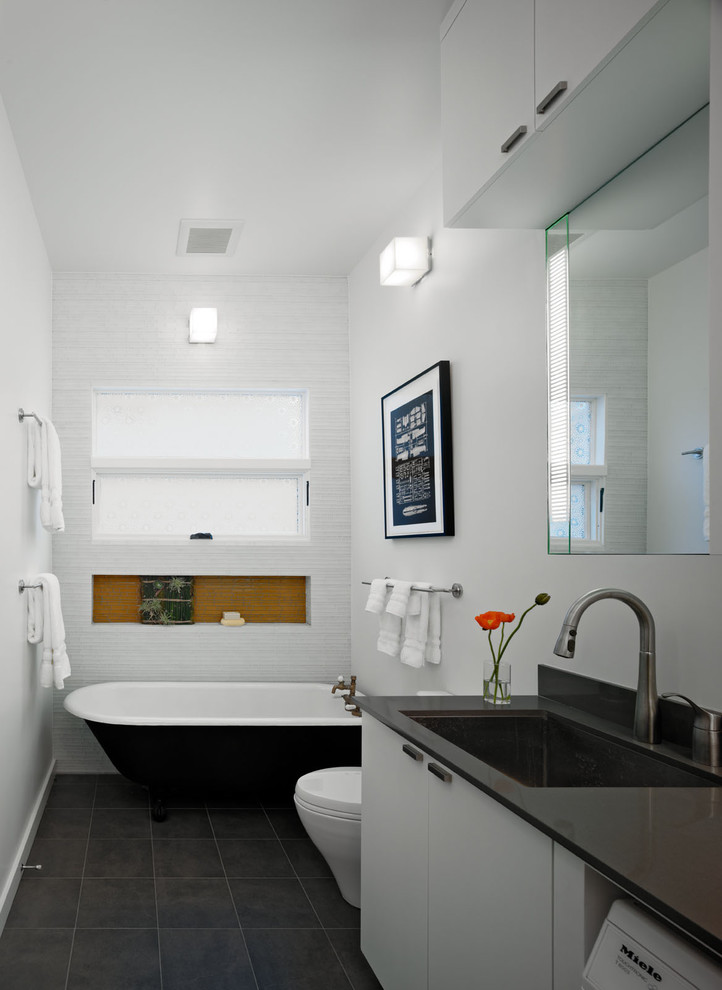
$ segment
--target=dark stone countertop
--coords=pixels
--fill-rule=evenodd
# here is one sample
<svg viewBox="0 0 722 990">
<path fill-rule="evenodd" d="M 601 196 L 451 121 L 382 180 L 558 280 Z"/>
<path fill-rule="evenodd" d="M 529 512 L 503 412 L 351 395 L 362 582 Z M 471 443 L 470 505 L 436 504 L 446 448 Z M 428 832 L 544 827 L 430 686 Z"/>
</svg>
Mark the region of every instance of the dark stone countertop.
<svg viewBox="0 0 722 990">
<path fill-rule="evenodd" d="M 404 715 L 404 711 L 417 713 L 499 711 L 478 696 L 411 696 L 383 697 L 357 696 L 359 708 L 419 747 L 546 834 L 720 958 L 722 952 L 722 770 L 707 771 L 710 787 L 533 787 L 523 785 Z M 612 737 L 624 744 L 652 752 L 677 767 L 701 769 L 690 760 L 688 750 L 674 742 L 653 746 L 633 740 L 631 729 L 551 698 L 535 695 L 514 698 L 504 712 L 545 710 Z"/>
</svg>

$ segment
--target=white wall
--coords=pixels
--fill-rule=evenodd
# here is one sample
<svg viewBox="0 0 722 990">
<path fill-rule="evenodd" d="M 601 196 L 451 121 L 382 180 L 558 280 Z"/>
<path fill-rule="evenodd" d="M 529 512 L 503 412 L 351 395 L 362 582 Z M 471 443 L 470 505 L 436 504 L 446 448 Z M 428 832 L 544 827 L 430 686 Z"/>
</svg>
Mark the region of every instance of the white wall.
<svg viewBox="0 0 722 990">
<path fill-rule="evenodd" d="M 51 552 L 50 537 L 40 528 L 38 520 L 38 494 L 26 485 L 26 425 L 18 423 L 17 408 L 51 415 L 51 331 L 50 308 L 51 272 L 5 112 L 0 102 L 0 310 L 3 316 L 3 358 L 0 364 L 0 394 L 3 398 L 0 450 L 3 478 L 0 499 L 3 535 L 0 562 L 0 799 L 0 924 L 3 919 L 4 902 L 19 877 L 17 857 L 51 763 L 51 691 L 40 688 L 37 649 L 26 642 L 25 599 L 18 592 L 18 580 L 50 569 Z"/>
<path fill-rule="evenodd" d="M 68 688 L 105 680 L 333 680 L 349 666 L 349 590 L 348 307 L 346 279 L 328 278 L 139 276 L 63 274 L 54 279 L 54 403 L 56 423 L 64 451 L 64 497 L 66 533 L 55 540 L 54 563 L 62 588 L 68 648 L 73 672 Z M 94 544 L 91 539 L 91 387 L 95 385 L 158 388 L 308 387 L 310 391 L 311 542 L 262 544 L 188 540 L 177 544 Z M 310 620 L 308 624 L 254 624 L 235 630 L 212 624 L 173 627 L 92 623 L 92 574 L 133 574 L 306 575 L 310 577 Z M 110 768 L 86 726 L 63 710 L 60 692 L 55 703 L 54 745 L 59 770 L 67 772 Z M 188 344 L 188 314 L 194 305 L 218 307 L 219 335 L 214 345 Z"/>
<path fill-rule="evenodd" d="M 703 463 L 691 456 L 681 456 L 682 451 L 706 445 L 708 439 L 709 423 L 708 355 L 709 351 L 709 251 L 705 249 L 649 279 L 649 369 L 648 548 L 653 553 L 662 547 L 672 552 L 707 552 L 708 545 L 703 536 Z"/>
<path fill-rule="evenodd" d="M 548 663 L 632 687 L 636 684 L 638 624 L 630 610 L 615 600 L 597 603 L 582 619 L 575 661 L 559 661 L 551 652 L 566 608 L 582 591 L 610 585 L 629 589 L 647 602 L 657 622 L 659 690 L 680 689 L 714 707 L 722 708 L 722 666 L 719 662 L 718 610 L 722 588 L 722 556 L 663 556 L 549 557 L 546 550 L 546 381 L 544 239 L 541 231 L 444 230 L 441 221 L 440 176 L 436 174 L 379 236 L 350 278 L 352 433 L 352 636 L 354 669 L 365 692 L 395 694 L 440 687 L 456 692 L 479 693 L 487 643 L 473 616 L 488 609 L 521 612 L 541 590 L 552 595 L 551 603 L 530 613 L 507 655 L 512 661 L 515 692 L 535 692 L 537 663 Z M 442 358 L 451 360 L 457 535 L 449 538 L 385 540 L 383 526 L 380 396 Z M 375 652 L 376 622 L 363 608 L 368 590 L 360 582 L 383 574 L 445 585 L 458 580 L 466 590 L 461 601 L 445 596 L 443 604 L 443 657 L 441 665 L 416 671 Z M 378 281 L 378 254 L 393 235 L 433 235 L 434 270 L 414 289 L 381 288 Z"/>
</svg>

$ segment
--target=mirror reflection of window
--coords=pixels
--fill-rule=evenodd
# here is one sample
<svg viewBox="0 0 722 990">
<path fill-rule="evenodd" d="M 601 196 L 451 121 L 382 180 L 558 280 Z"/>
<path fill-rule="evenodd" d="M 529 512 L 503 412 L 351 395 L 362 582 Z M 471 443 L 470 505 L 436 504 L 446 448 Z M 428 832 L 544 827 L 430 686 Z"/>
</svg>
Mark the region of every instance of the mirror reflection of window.
<svg viewBox="0 0 722 990">
<path fill-rule="evenodd" d="M 708 392 L 708 112 L 705 107 L 569 214 L 568 223 L 570 477 L 568 531 L 550 516 L 550 552 L 658 553 L 708 553 L 704 534 L 703 463 L 681 452 L 706 445 L 709 439 Z M 583 458 L 579 415 L 585 421 L 591 410 L 574 402 L 604 397 L 602 416 L 605 424 L 603 454 L 591 454 L 592 464 L 577 464 Z"/>
</svg>

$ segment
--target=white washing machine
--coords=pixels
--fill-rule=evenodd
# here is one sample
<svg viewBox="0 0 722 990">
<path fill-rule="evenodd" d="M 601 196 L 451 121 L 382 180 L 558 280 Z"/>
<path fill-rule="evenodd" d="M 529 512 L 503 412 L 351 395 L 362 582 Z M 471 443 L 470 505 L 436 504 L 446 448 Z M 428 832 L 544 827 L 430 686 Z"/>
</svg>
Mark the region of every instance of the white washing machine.
<svg viewBox="0 0 722 990">
<path fill-rule="evenodd" d="M 718 964 L 693 946 L 668 927 L 629 900 L 624 899 L 613 902 L 587 963 L 583 975 L 582 990 L 687 990 L 722 990 L 722 964 Z"/>
</svg>

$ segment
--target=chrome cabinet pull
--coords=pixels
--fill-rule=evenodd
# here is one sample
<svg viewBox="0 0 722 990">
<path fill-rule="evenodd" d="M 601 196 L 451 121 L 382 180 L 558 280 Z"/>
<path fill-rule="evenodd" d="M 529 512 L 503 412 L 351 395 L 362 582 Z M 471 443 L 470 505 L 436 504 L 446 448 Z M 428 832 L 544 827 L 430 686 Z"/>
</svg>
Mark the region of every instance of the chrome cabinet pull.
<svg viewBox="0 0 722 990">
<path fill-rule="evenodd" d="M 445 783 L 448 783 L 452 781 L 452 774 L 447 771 L 436 763 L 430 763 L 427 768 L 430 773 L 437 777 Z"/>
<path fill-rule="evenodd" d="M 423 753 L 417 750 L 409 744 L 404 744 L 402 747 L 403 752 L 410 757 L 416 761 L 423 761 Z"/>
<path fill-rule="evenodd" d="M 563 93 L 567 90 L 568 85 L 567 81 L 559 81 L 547 95 L 542 100 L 536 108 L 536 114 L 544 114 L 554 101 Z"/>
<path fill-rule="evenodd" d="M 521 125 L 501 146 L 501 152 L 506 153 L 527 133 L 527 129 L 526 125 Z"/>
</svg>

